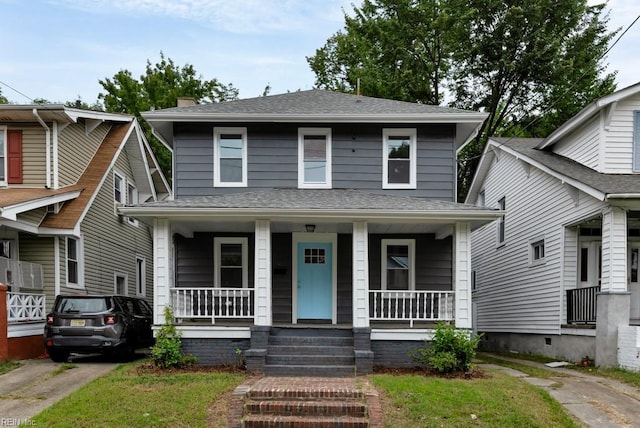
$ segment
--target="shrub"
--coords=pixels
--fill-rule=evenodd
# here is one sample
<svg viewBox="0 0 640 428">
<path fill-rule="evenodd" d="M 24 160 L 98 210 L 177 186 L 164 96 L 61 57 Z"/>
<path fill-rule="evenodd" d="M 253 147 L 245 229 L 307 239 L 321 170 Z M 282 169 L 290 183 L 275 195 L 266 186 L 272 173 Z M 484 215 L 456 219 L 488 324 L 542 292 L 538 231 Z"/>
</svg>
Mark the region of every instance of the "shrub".
<svg viewBox="0 0 640 428">
<path fill-rule="evenodd" d="M 437 324 L 433 338 L 430 342 L 426 340 L 423 346 L 414 350 L 410 350 L 408 354 L 412 360 L 435 370 L 441 373 L 450 373 L 456 371 L 470 371 L 472 364 L 481 335 L 474 335 L 465 330 L 457 329 L 453 326 L 441 322 Z"/>
<path fill-rule="evenodd" d="M 153 363 L 158 367 L 163 369 L 170 368 L 178 368 L 192 365 L 197 363 L 197 357 L 182 354 L 181 332 L 177 330 L 173 322 L 173 314 L 170 307 L 165 306 L 164 317 L 165 315 L 165 323 L 157 333 L 155 345 L 151 348 L 151 352 Z"/>
</svg>

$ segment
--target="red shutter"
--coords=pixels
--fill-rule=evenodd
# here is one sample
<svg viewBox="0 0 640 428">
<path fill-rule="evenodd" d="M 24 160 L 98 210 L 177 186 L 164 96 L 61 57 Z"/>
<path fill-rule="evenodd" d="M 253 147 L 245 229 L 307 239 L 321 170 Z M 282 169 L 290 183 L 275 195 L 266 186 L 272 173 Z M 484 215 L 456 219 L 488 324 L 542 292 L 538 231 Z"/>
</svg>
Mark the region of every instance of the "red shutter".
<svg viewBox="0 0 640 428">
<path fill-rule="evenodd" d="M 7 164 L 8 170 L 7 179 L 9 184 L 20 184 L 23 182 L 22 153 L 22 131 L 10 130 L 6 132 L 8 137 L 7 152 Z"/>
</svg>

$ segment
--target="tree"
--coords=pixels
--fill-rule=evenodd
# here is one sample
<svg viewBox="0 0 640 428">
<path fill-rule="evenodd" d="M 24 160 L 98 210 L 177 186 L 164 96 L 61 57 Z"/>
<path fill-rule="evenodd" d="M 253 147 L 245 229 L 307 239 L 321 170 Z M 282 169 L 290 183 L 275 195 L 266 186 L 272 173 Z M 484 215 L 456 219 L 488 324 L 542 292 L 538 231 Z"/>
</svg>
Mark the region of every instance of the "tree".
<svg viewBox="0 0 640 428">
<path fill-rule="evenodd" d="M 0 104 L 8 104 L 9 102 L 9 101 L 2 93 L 1 87 L 0 89 Z"/>
<path fill-rule="evenodd" d="M 97 98 L 104 101 L 104 106 L 107 111 L 132 114 L 136 116 L 140 122 L 162 169 L 168 178 L 171 174 L 171 160 L 169 151 L 163 146 L 151 132 L 150 127 L 141 116 L 141 112 L 166 108 L 176 107 L 178 97 L 190 97 L 201 103 L 220 102 L 238 98 L 238 91 L 231 84 L 227 85 L 220 83 L 217 79 L 205 80 L 201 75 L 197 75 L 193 65 L 187 64 L 182 67 L 177 66 L 170 58 L 165 58 L 164 54 L 160 51 L 160 62 L 153 64 L 147 59 L 145 74 L 138 79 L 134 78 L 129 70 L 121 70 L 110 79 L 98 80 L 107 93 L 100 93 Z"/>
<path fill-rule="evenodd" d="M 352 92 L 357 78 L 361 79 L 361 90 L 365 95 L 440 105 L 445 98 L 442 92 L 446 89 L 449 106 L 485 112 L 489 115 L 476 138 L 461 154 L 458 182 L 459 198 L 464 199 L 488 135 L 522 135 L 543 137 L 579 111 L 587 103 L 614 90 L 614 73 L 605 74 L 602 58 L 615 32 L 607 32 L 608 15 L 604 15 L 604 5 L 589 6 L 586 0 L 532 0 L 524 2 L 516 0 L 365 0 L 361 8 L 354 7 L 354 17 L 345 16 L 345 30 L 330 37 L 325 45 L 307 60 L 316 77 L 316 85 L 323 88 Z"/>
</svg>

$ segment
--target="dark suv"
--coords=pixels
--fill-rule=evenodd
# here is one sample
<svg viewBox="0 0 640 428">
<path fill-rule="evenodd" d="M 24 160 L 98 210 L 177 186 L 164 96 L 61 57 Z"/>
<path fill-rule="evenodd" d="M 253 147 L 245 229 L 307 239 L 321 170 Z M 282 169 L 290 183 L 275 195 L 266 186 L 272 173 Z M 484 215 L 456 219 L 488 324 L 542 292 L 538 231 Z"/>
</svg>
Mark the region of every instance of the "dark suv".
<svg viewBox="0 0 640 428">
<path fill-rule="evenodd" d="M 151 326 L 153 322 L 152 309 L 143 299 L 116 295 L 103 296 L 93 295 L 58 295 L 55 301 L 52 312 L 48 314 L 44 331 L 45 346 L 52 360 L 58 362 L 66 361 L 70 353 L 90 354 L 97 353 L 112 355 L 124 360 L 132 360 L 136 349 L 151 346 L 154 342 Z"/>
</svg>

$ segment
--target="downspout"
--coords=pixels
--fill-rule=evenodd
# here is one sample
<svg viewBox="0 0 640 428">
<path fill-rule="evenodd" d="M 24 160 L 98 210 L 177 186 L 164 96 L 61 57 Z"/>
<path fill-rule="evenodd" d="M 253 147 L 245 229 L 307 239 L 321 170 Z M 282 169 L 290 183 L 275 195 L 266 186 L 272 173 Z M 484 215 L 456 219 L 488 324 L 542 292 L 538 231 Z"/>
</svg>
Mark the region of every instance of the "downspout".
<svg viewBox="0 0 640 428">
<path fill-rule="evenodd" d="M 53 145 L 53 152 L 52 156 L 53 166 L 53 189 L 59 189 L 59 174 L 58 151 L 59 146 L 58 143 L 58 126 L 57 121 L 54 120 L 52 123 L 53 125 L 52 129 L 53 139 L 52 143 Z"/>
<path fill-rule="evenodd" d="M 39 115 L 35 107 L 33 110 L 33 115 L 44 129 L 46 130 L 45 134 L 46 148 L 46 168 L 46 181 L 45 186 L 47 189 L 51 188 L 51 178 L 50 174 L 51 166 L 51 153 L 50 155 L 51 147 L 51 131 L 49 127 L 45 123 Z"/>
<path fill-rule="evenodd" d="M 54 298 L 60 294 L 61 290 L 61 281 L 60 277 L 61 273 L 60 260 L 60 241 L 59 236 L 54 236 Z"/>
</svg>

